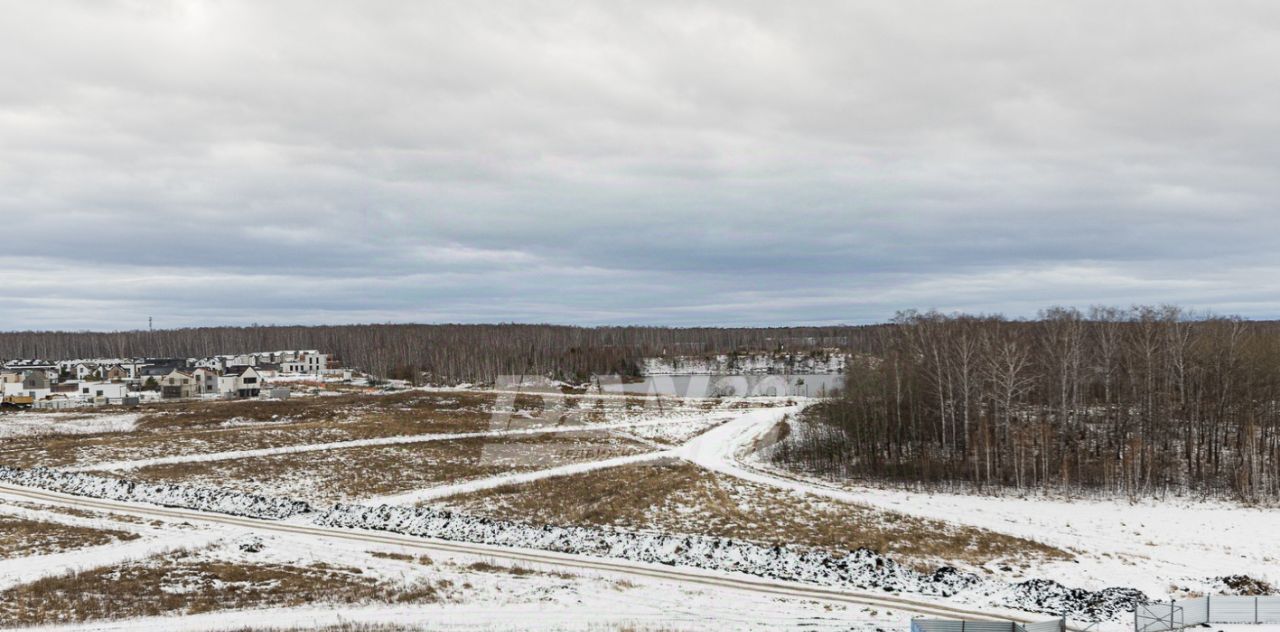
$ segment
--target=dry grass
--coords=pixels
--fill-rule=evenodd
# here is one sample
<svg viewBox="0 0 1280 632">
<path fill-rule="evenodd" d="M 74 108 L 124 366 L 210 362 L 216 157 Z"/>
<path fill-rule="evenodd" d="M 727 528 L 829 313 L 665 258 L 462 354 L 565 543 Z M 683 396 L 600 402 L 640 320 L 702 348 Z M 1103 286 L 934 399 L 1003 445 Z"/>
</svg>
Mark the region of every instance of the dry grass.
<svg viewBox="0 0 1280 632">
<path fill-rule="evenodd" d="M 0 463 L 22 467 L 87 465 L 91 463 L 240 450 L 247 450 L 406 435 L 481 431 L 488 428 L 490 396 L 468 393 L 443 395 L 417 392 L 383 396 L 358 395 L 300 398 L 281 401 L 224 401 L 165 403 L 146 408 L 135 432 L 69 436 L 29 437 L 7 441 L 0 448 Z"/>
<path fill-rule="evenodd" d="M 159 563 L 132 563 L 46 578 L 0 593 L 0 625 L 11 626 L 52 624 L 146 616 L 193 614 L 228 609 L 291 607 L 314 603 L 349 604 L 372 602 L 387 603 L 431 603 L 439 600 L 439 591 L 435 585 L 391 586 L 365 576 L 360 569 L 317 563 L 305 566 L 211 562 L 186 551 L 164 556 Z"/>
<path fill-rule="evenodd" d="M 137 534 L 122 531 L 88 528 L 0 515 L 0 559 L 5 559 L 47 554 L 138 539 Z"/>
<path fill-rule="evenodd" d="M 1021 562 L 1070 558 L 1066 552 L 1035 542 L 980 529 L 958 526 L 860 506 L 818 501 L 808 497 L 715 474 L 681 461 L 664 464 L 629 466 L 499 488 L 450 499 L 450 505 L 472 513 L 563 525 L 578 524 L 704 534 L 768 543 L 792 543 L 840 551 L 867 547 L 923 567 L 950 564 L 980 565 L 995 562 Z"/>
<path fill-rule="evenodd" d="M 526 471 L 649 451 L 647 446 L 598 432 L 585 432 L 562 435 L 538 435 L 519 438 L 450 440 L 401 445 L 351 448 L 211 462 L 184 463 L 146 467 L 121 474 L 131 479 L 225 487 L 248 492 L 297 497 L 319 502 L 334 502 L 407 492 L 444 483 L 513 472 Z"/>
<path fill-rule="evenodd" d="M 14 438 L 0 445 L 0 464 L 22 467 L 71 467 L 97 463 L 357 440 L 409 435 L 489 431 L 498 394 L 478 392 L 407 392 L 384 395 L 349 395 L 302 397 L 281 401 L 242 400 L 159 403 L 145 406 L 135 432 Z M 568 396 L 562 399 L 583 422 L 597 422 L 654 411 L 650 403 L 642 398 L 599 398 Z M 532 416 L 545 413 L 542 397 L 523 395 L 516 397 L 514 408 Z"/>
<path fill-rule="evenodd" d="M 371 557 L 424 565 L 431 565 L 433 562 L 430 557 L 424 554 L 416 556 L 402 553 L 386 552 L 370 552 Z"/>
</svg>

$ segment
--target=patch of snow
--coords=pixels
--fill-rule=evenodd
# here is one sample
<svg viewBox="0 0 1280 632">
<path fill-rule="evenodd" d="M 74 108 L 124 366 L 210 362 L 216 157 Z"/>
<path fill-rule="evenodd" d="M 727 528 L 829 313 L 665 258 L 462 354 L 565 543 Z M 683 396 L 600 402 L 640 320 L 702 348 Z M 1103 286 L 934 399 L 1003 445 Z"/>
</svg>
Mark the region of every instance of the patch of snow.
<svg viewBox="0 0 1280 632">
<path fill-rule="evenodd" d="M 115 414 L 95 414 L 65 413 L 57 414 L 26 412 L 0 414 L 0 438 L 40 437 L 45 436 L 132 432 L 136 427 L 140 415 L 131 413 Z"/>
</svg>

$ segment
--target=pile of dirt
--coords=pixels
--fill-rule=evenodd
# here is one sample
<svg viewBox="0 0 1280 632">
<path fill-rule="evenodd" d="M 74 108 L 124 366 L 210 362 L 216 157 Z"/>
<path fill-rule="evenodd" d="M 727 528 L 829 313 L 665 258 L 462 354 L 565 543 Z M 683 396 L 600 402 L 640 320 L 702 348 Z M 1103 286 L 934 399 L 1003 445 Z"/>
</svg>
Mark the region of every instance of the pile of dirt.
<svg viewBox="0 0 1280 632">
<path fill-rule="evenodd" d="M 148 503 L 162 506 L 200 510 L 262 519 L 277 520 L 313 511 L 305 501 L 268 497 L 223 489 L 167 484 L 151 484 L 74 472 L 66 472 L 45 468 L 22 469 L 0 466 L 0 481 L 8 483 L 74 495 L 122 501 Z"/>
<path fill-rule="evenodd" d="M 1058 615 L 1084 621 L 1106 621 L 1131 612 L 1138 606 L 1150 603 L 1150 599 L 1142 592 L 1131 588 L 1108 588 L 1097 591 L 1089 591 L 1077 588 L 1069 588 L 1053 580 L 1034 579 L 1013 584 L 1003 596 L 1004 605 L 1027 611 Z"/>
</svg>

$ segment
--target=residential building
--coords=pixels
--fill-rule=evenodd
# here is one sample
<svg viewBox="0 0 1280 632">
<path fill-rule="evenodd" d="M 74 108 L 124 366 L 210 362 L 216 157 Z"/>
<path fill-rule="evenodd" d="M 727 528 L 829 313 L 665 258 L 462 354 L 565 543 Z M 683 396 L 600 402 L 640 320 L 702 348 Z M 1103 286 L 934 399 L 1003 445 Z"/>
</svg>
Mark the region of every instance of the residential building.
<svg viewBox="0 0 1280 632">
<path fill-rule="evenodd" d="M 263 377 L 253 366 L 236 366 L 228 369 L 219 379 L 218 391 L 226 397 L 258 397 L 263 387 Z"/>
<path fill-rule="evenodd" d="M 219 392 L 219 372 L 209 368 L 203 367 L 197 367 L 188 371 L 194 380 L 195 387 L 194 391 L 196 395 L 215 394 Z"/>
<path fill-rule="evenodd" d="M 189 398 L 196 396 L 196 377 L 184 370 L 172 369 L 169 373 L 158 380 L 162 398 L 167 399 Z"/>
<path fill-rule="evenodd" d="M 127 396 L 127 387 L 124 383 L 101 382 L 81 382 L 76 396 L 82 400 L 100 404 L 104 404 L 113 399 L 121 399 Z"/>
</svg>

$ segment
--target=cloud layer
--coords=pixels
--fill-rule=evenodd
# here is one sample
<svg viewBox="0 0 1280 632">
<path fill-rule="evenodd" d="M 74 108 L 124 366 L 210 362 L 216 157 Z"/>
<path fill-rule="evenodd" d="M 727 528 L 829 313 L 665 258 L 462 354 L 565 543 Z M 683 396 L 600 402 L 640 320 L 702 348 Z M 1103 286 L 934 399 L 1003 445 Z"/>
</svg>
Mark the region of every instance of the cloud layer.
<svg viewBox="0 0 1280 632">
<path fill-rule="evenodd" d="M 879 321 L 906 307 L 1031 313 L 1047 304 L 1166 302 L 1258 317 L 1280 314 L 1280 73 L 1280 7 L 1271 2 L 1109 2 L 639 3 L 40 2 L 9 5 L 0 24 L 0 234 L 0 328 L 109 328 L 206 324 L 529 321 L 570 323 L 767 324 Z"/>
</svg>

